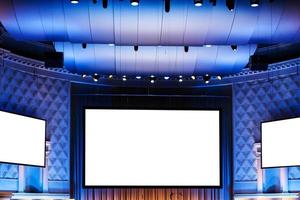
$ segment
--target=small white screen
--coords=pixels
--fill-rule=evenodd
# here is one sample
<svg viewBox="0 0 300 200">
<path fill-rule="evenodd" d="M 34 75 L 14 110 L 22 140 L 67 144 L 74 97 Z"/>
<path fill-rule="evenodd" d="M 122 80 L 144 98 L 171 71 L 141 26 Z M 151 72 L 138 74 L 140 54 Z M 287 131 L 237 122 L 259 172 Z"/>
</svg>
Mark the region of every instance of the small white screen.
<svg viewBox="0 0 300 200">
<path fill-rule="evenodd" d="M 85 112 L 85 185 L 88 186 L 220 186 L 220 142 L 219 111 L 159 110 L 132 110 L 86 109 Z"/>
<path fill-rule="evenodd" d="M 261 129 L 262 137 L 262 168 L 272 167 L 289 166 L 293 166 L 300 165 L 299 143 L 300 141 L 300 118 L 296 118 L 292 119 L 289 119 L 277 121 L 269 122 L 262 123 Z"/>
<path fill-rule="evenodd" d="M 46 121 L 37 119 L 0 111 L 0 142 L 1 140 L 0 149 L 0 162 L 12 163 L 30 165 L 40 166 L 44 166 L 45 152 L 45 131 Z"/>
</svg>

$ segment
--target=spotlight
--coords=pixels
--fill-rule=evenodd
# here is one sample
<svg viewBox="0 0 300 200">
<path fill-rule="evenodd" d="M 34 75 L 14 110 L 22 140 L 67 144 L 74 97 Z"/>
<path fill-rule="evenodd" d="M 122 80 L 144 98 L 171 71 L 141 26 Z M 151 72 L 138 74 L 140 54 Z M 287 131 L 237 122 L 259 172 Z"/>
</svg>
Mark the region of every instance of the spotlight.
<svg viewBox="0 0 300 200">
<path fill-rule="evenodd" d="M 234 1 L 236 0 L 226 0 L 226 4 L 227 8 L 231 11 L 233 11 L 235 6 L 234 4 L 236 3 Z"/>
<path fill-rule="evenodd" d="M 168 76 L 164 76 L 164 80 L 169 80 L 171 78 Z"/>
<path fill-rule="evenodd" d="M 131 0 L 131 5 L 134 6 L 138 6 L 139 4 L 139 0 Z"/>
<path fill-rule="evenodd" d="M 138 51 L 138 47 L 139 48 L 136 44 L 134 47 L 134 51 Z"/>
<path fill-rule="evenodd" d="M 86 78 L 88 76 L 85 74 L 80 75 L 83 77 L 81 78 Z"/>
<path fill-rule="evenodd" d="M 259 5 L 259 0 L 250 0 L 250 3 L 251 7 L 258 7 Z"/>
<path fill-rule="evenodd" d="M 208 48 L 212 47 L 213 46 L 208 44 L 206 45 L 204 46 Z"/>
<path fill-rule="evenodd" d="M 237 51 L 237 45 L 231 45 L 231 47 L 233 51 Z"/>
<path fill-rule="evenodd" d="M 222 76 L 218 75 L 217 77 L 216 75 L 217 80 L 222 80 Z"/>
<path fill-rule="evenodd" d="M 210 3 L 214 6 L 216 6 L 217 1 L 216 3 L 217 0 L 210 0 Z"/>
<path fill-rule="evenodd" d="M 141 76 L 136 76 L 136 79 L 140 80 L 141 78 Z"/>
<path fill-rule="evenodd" d="M 182 78 L 178 78 L 178 82 L 181 82 L 179 83 L 183 82 L 183 79 Z"/>
<path fill-rule="evenodd" d="M 192 80 L 195 80 L 196 78 L 193 74 L 191 77 Z"/>
<path fill-rule="evenodd" d="M 115 44 L 111 43 L 107 45 L 111 47 L 115 46 Z"/>
<path fill-rule="evenodd" d="M 108 6 L 108 0 L 102 0 L 102 6 L 105 10 Z M 96 0 L 96 1 L 97 1 L 98 0 Z"/>
<path fill-rule="evenodd" d="M 71 0 L 69 1 L 73 4 L 78 4 L 79 2 L 79 0 Z"/>
<path fill-rule="evenodd" d="M 109 77 L 107 78 L 112 79 L 113 77 L 113 75 L 109 75 Z"/>
<path fill-rule="evenodd" d="M 187 53 L 189 50 L 189 46 L 184 46 L 184 51 Z"/>
<path fill-rule="evenodd" d="M 203 4 L 203 0 L 194 0 L 194 5 L 197 7 L 201 7 Z"/>
<path fill-rule="evenodd" d="M 87 48 L 87 44 L 86 43 L 82 43 L 82 48 L 85 49 Z"/>
<path fill-rule="evenodd" d="M 211 76 L 207 74 L 204 76 L 203 75 L 203 79 L 206 85 L 207 84 L 210 82 Z"/>
<path fill-rule="evenodd" d="M 156 79 L 157 78 L 153 75 L 150 76 L 150 81 L 152 84 L 155 83 Z"/>
<path fill-rule="evenodd" d="M 122 79 L 124 82 L 127 81 L 126 75 L 123 75 Z"/>
<path fill-rule="evenodd" d="M 171 4 L 170 0 L 165 0 L 165 12 L 167 12 L 167 14 L 170 10 L 170 4 Z"/>
<path fill-rule="evenodd" d="M 96 72 L 93 76 L 93 80 L 96 82 L 98 82 L 98 81 L 100 77 Z"/>
</svg>

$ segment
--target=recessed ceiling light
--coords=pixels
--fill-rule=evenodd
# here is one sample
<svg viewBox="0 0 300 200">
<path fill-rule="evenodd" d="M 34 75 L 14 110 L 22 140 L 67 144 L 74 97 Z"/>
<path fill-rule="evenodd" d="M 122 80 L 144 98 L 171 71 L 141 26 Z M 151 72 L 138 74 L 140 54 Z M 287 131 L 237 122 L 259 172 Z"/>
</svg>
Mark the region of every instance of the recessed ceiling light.
<svg viewBox="0 0 300 200">
<path fill-rule="evenodd" d="M 222 76 L 219 75 L 215 78 L 217 78 L 217 80 L 222 80 Z"/>
<path fill-rule="evenodd" d="M 109 44 L 107 45 L 112 47 L 113 46 L 115 46 L 115 44 L 111 43 Z"/>
<path fill-rule="evenodd" d="M 78 4 L 79 2 L 79 0 L 71 0 L 69 1 L 73 4 Z"/>
<path fill-rule="evenodd" d="M 88 76 L 86 74 L 82 74 L 82 78 L 86 78 Z"/>
<path fill-rule="evenodd" d="M 259 0 L 250 0 L 250 3 L 251 7 L 258 7 L 259 5 Z"/>
<path fill-rule="evenodd" d="M 113 77 L 113 75 L 109 75 L 109 77 L 107 78 L 112 79 Z"/>
<path fill-rule="evenodd" d="M 100 77 L 96 72 L 93 76 L 93 80 L 96 82 L 98 82 L 98 81 Z"/>
<path fill-rule="evenodd" d="M 164 80 L 169 80 L 171 78 L 168 76 L 164 76 Z"/>
<path fill-rule="evenodd" d="M 195 80 L 196 78 L 193 74 L 191 77 L 192 80 Z"/>
<path fill-rule="evenodd" d="M 138 6 L 139 4 L 139 0 L 131 0 L 131 5 L 134 6 Z"/>
<path fill-rule="evenodd" d="M 194 5 L 197 7 L 201 7 L 203 4 L 203 0 L 194 0 Z"/>
<path fill-rule="evenodd" d="M 207 47 L 208 47 L 208 48 L 213 46 L 208 44 L 204 46 Z"/>
<path fill-rule="evenodd" d="M 141 78 L 141 76 L 136 76 L 136 79 L 140 80 Z"/>
</svg>

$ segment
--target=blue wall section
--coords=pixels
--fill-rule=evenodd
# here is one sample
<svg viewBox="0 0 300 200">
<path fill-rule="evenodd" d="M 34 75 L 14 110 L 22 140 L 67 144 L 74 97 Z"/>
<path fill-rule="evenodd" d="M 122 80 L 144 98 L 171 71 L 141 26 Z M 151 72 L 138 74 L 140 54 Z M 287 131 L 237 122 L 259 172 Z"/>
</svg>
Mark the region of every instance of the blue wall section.
<svg viewBox="0 0 300 200">
<path fill-rule="evenodd" d="M 278 77 L 274 77 L 264 80 L 259 80 L 233 84 L 233 89 L 234 139 L 235 144 L 234 147 L 234 171 L 235 191 L 239 193 L 256 192 L 257 182 L 258 177 L 255 153 L 253 150 L 253 145 L 260 142 L 260 131 L 259 127 L 261 121 L 272 120 L 283 118 L 300 116 L 300 76 L 296 74 L 286 75 Z M 263 171 L 264 177 L 263 192 L 280 192 L 280 184 L 279 169 L 268 169 Z M 299 180 L 300 182 L 300 168 L 294 167 L 290 167 L 288 170 L 288 191 L 299 191 L 300 187 Z"/>
<path fill-rule="evenodd" d="M 12 63 L 3 63 L 0 55 L 1 64 L 0 67 L 0 110 L 4 110 L 33 116 L 46 119 L 48 124 L 47 131 L 47 138 L 51 143 L 51 150 L 48 161 L 48 177 L 49 191 L 58 192 L 69 192 L 69 122 L 69 102 L 70 82 L 61 80 L 30 74 L 12 69 L 13 65 Z M 19 170 L 17 165 L 0 164 L 0 191 L 17 191 L 18 189 Z M 30 186 L 30 176 L 36 178 L 36 174 L 31 174 L 39 172 L 28 167 L 25 167 L 25 178 Z M 33 185 L 38 186 L 36 191 L 41 192 L 41 185 L 46 184 L 37 182 Z M 31 189 L 26 188 L 30 191 Z"/>
</svg>

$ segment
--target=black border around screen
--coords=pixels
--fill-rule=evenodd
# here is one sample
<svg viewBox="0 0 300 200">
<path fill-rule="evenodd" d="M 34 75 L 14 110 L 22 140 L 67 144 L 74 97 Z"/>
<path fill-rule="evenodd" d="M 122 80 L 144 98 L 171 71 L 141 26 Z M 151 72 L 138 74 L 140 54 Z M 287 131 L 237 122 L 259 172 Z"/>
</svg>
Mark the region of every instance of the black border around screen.
<svg viewBox="0 0 300 200">
<path fill-rule="evenodd" d="M 263 135 L 262 130 L 262 124 L 265 123 L 269 123 L 278 121 L 282 121 L 287 120 L 300 118 L 300 117 L 289 117 L 287 118 L 281 118 L 274 120 L 261 121 L 260 124 L 260 131 L 261 147 L 261 169 L 270 169 L 274 168 L 291 167 L 300 167 L 300 165 L 293 165 L 277 166 L 267 167 L 263 167 L 263 148 L 262 133 Z"/>
<path fill-rule="evenodd" d="M 47 120 L 40 118 L 35 117 L 33 116 L 22 114 L 15 112 L 8 111 L 4 110 L 0 110 L 0 111 L 5 112 L 11 114 L 17 115 L 29 118 L 40 120 L 45 122 L 45 126 L 44 137 L 45 138 L 44 145 L 44 165 L 35 165 L 26 163 L 22 163 L 6 162 L 0 161 L 1 164 L 7 164 L 20 165 L 27 166 L 38 167 L 45 168 L 46 164 L 46 136 L 47 124 Z"/>
<path fill-rule="evenodd" d="M 83 122 L 83 131 L 82 129 L 83 135 L 83 168 L 82 166 L 83 172 L 83 187 L 86 188 L 214 188 L 218 189 L 222 188 L 223 175 L 222 170 L 222 134 L 223 136 L 222 127 L 222 109 L 218 108 L 214 109 L 185 109 L 187 108 L 182 109 L 178 108 L 174 109 L 152 108 L 148 108 L 116 107 L 102 107 L 84 106 L 82 110 Z M 213 186 L 215 185 L 201 185 L 197 186 L 193 185 L 186 185 L 182 186 L 178 185 L 128 185 L 113 185 L 115 186 L 107 185 L 96 185 L 98 186 L 90 185 L 86 185 L 85 180 L 85 148 L 86 144 L 85 137 L 85 126 L 86 122 L 85 111 L 88 109 L 92 109 L 99 110 L 103 109 L 108 110 L 180 110 L 185 111 L 183 110 L 192 111 L 190 110 L 199 111 L 219 111 L 219 176 L 219 185 Z"/>
</svg>

